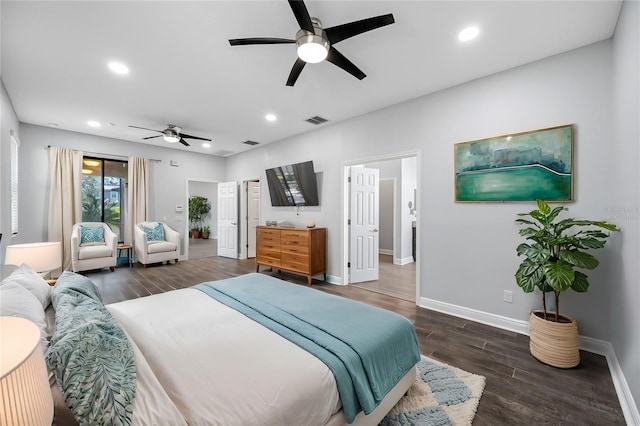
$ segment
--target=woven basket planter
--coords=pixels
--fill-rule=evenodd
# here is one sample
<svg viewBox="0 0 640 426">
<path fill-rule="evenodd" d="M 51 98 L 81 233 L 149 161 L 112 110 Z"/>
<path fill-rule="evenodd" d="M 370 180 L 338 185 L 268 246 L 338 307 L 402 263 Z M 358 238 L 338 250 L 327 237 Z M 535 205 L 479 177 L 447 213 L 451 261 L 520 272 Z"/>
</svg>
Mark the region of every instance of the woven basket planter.
<svg viewBox="0 0 640 426">
<path fill-rule="evenodd" d="M 542 316 L 543 311 L 531 311 L 529 324 L 530 330 L 530 352 L 535 358 L 544 363 L 559 368 L 571 368 L 577 366 L 580 361 L 578 333 L 578 329 L 577 322 L 568 316 L 560 315 L 561 322 L 545 320 Z M 555 317 L 555 312 L 547 312 L 548 317 Z M 541 316 L 536 315 L 538 312 Z"/>
</svg>

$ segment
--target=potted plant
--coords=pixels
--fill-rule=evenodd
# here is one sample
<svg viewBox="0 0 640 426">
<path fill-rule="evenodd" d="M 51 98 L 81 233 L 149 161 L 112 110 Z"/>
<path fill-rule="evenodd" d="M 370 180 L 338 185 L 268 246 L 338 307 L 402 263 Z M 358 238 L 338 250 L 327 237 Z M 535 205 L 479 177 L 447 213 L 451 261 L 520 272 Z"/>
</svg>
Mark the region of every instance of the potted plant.
<svg viewBox="0 0 640 426">
<path fill-rule="evenodd" d="M 203 226 L 201 234 L 201 238 L 206 239 L 208 239 L 210 234 L 210 227 L 208 226 Z"/>
<path fill-rule="evenodd" d="M 196 195 L 189 197 L 189 219 L 191 226 L 191 230 L 193 238 L 199 238 L 202 227 L 202 222 L 205 216 L 210 212 L 211 206 L 207 198 L 201 196 Z"/>
<path fill-rule="evenodd" d="M 537 204 L 538 208 L 528 213 L 520 213 L 516 223 L 525 226 L 518 231 L 528 242 L 520 244 L 517 248 L 517 256 L 524 256 L 524 260 L 519 266 L 515 275 L 517 284 L 524 292 L 529 293 L 537 289 L 541 290 L 543 310 L 530 312 L 530 351 L 533 356 L 544 363 L 561 368 L 571 368 L 579 364 L 578 330 L 576 321 L 568 316 L 560 314 L 559 301 L 560 294 L 569 289 L 579 292 L 587 292 L 589 284 L 587 275 L 576 269 L 591 270 L 597 267 L 599 262 L 593 255 L 585 250 L 602 248 L 610 234 L 601 230 L 620 231 L 617 226 L 605 221 L 577 220 L 572 218 L 558 219 L 558 215 L 564 210 L 569 210 L 562 206 L 552 209 L 545 201 L 538 199 Z M 555 311 L 547 312 L 546 294 L 554 293 Z"/>
</svg>

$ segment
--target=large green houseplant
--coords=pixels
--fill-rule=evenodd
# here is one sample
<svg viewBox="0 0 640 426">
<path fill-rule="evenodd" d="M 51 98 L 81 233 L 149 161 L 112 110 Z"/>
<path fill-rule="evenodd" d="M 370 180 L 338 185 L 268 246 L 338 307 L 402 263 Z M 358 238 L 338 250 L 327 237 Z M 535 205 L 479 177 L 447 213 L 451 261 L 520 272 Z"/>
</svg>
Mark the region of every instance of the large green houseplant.
<svg viewBox="0 0 640 426">
<path fill-rule="evenodd" d="M 189 198 L 189 219 L 191 226 L 192 236 L 197 239 L 202 228 L 202 223 L 205 217 L 210 211 L 211 205 L 207 198 L 199 195 L 195 195 L 190 197 Z"/>
<path fill-rule="evenodd" d="M 526 294 L 538 289 L 542 292 L 543 312 L 531 311 L 530 318 L 531 353 L 537 358 L 546 363 L 560 367 L 573 367 L 579 362 L 577 324 L 572 318 L 560 314 L 559 303 L 560 294 L 569 289 L 579 292 L 587 292 L 589 284 L 587 275 L 580 270 L 591 270 L 599 266 L 599 261 L 586 250 L 602 248 L 610 234 L 602 231 L 620 231 L 617 226 L 605 221 L 579 220 L 571 218 L 560 219 L 559 214 L 568 208 L 561 206 L 552 209 L 544 200 L 537 200 L 537 209 L 527 213 L 520 213 L 516 222 L 524 227 L 518 231 L 529 242 L 521 243 L 517 248 L 517 254 L 524 257 L 515 274 L 517 284 Z M 553 360 L 547 363 L 546 356 L 542 351 L 550 350 L 554 356 L 564 350 L 558 346 L 566 344 L 572 347 L 566 351 L 571 352 L 571 361 Z M 561 327 L 570 328 L 571 337 L 558 335 L 557 339 L 550 341 L 543 333 L 558 334 Z M 555 312 L 548 313 L 546 299 L 547 293 L 553 293 L 555 301 Z M 549 322 L 570 324 L 566 326 L 545 324 Z M 535 335 L 539 331 L 543 332 L 542 336 Z M 541 342 L 535 341 L 540 337 L 544 340 Z M 547 327 L 556 327 L 550 332 Z"/>
</svg>

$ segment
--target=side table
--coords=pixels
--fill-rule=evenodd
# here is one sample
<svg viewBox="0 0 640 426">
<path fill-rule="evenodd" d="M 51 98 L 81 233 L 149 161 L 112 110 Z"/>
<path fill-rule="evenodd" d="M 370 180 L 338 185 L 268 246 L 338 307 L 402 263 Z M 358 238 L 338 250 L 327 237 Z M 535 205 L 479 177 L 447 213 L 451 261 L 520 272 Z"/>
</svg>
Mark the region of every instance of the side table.
<svg viewBox="0 0 640 426">
<path fill-rule="evenodd" d="M 132 249 L 132 245 L 128 244 L 122 244 L 117 246 L 117 263 L 119 264 L 122 262 L 128 263 L 129 267 L 133 267 Z M 126 256 L 122 256 L 122 251 L 125 251 Z"/>
</svg>

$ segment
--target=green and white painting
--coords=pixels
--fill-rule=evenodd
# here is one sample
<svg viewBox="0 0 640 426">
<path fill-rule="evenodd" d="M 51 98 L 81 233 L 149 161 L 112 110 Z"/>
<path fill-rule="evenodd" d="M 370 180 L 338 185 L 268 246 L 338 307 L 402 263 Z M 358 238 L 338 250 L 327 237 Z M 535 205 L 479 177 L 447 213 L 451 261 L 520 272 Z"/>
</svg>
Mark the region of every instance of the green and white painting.
<svg viewBox="0 0 640 426">
<path fill-rule="evenodd" d="M 573 124 L 456 144 L 454 146 L 455 178 L 455 202 L 512 201 L 520 201 L 542 199 L 548 201 L 565 202 L 572 201 L 573 191 Z"/>
</svg>

